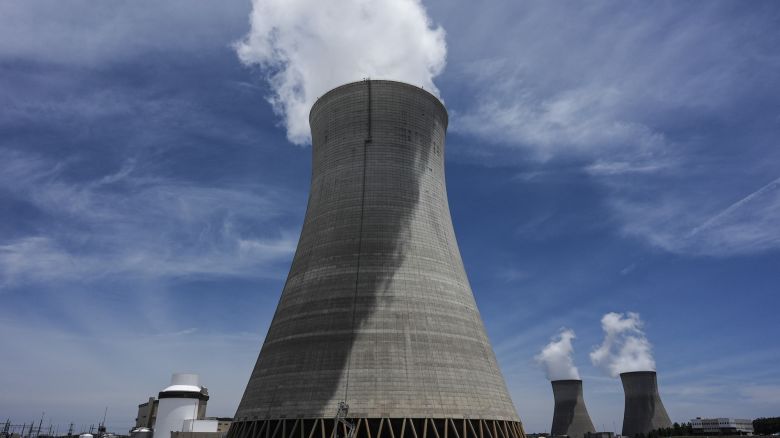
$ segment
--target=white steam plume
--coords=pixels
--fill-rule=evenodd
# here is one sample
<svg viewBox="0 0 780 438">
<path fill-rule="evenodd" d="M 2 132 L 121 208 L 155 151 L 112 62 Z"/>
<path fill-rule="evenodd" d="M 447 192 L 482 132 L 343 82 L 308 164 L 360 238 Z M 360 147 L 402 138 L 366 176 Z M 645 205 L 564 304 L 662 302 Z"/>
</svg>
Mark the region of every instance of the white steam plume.
<svg viewBox="0 0 780 438">
<path fill-rule="evenodd" d="M 540 364 L 544 366 L 546 373 L 548 379 L 552 381 L 557 380 L 580 379 L 578 370 L 573 362 L 572 355 L 573 351 L 572 340 L 576 337 L 574 331 L 570 329 L 562 329 L 558 335 L 552 338 L 550 343 L 545 346 L 539 354 L 535 356 L 536 361 Z"/>
<path fill-rule="evenodd" d="M 444 69 L 446 55 L 445 33 L 442 28 L 433 26 L 419 0 L 253 0 L 250 32 L 235 45 L 239 58 L 246 65 L 258 64 L 274 92 L 269 99 L 276 113 L 283 118 L 289 141 L 298 144 L 310 143 L 308 116 L 311 106 L 318 97 L 336 86 L 365 78 L 398 80 L 420 86 L 438 95 L 432 79 Z"/>
<path fill-rule="evenodd" d="M 652 347 L 642 330 L 643 324 L 638 313 L 633 312 L 621 313 L 609 312 L 602 317 L 601 322 L 605 336 L 602 344 L 590 353 L 591 360 L 594 365 L 602 368 L 612 376 L 617 377 L 620 373 L 635 371 L 655 371 L 655 362 L 652 355 Z"/>
</svg>

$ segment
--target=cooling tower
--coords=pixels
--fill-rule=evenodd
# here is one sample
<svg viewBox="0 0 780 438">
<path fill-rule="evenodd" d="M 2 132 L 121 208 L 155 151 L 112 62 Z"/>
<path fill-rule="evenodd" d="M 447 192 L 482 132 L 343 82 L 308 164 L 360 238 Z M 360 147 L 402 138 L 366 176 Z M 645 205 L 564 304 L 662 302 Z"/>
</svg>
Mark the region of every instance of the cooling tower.
<svg viewBox="0 0 780 438">
<path fill-rule="evenodd" d="M 634 437 L 639 434 L 647 435 L 650 431 L 673 426 L 658 393 L 656 371 L 638 371 L 636 372 L 628 372 L 620 374 L 624 389 L 625 401 L 624 416 L 622 434 L 629 437 Z"/>
<path fill-rule="evenodd" d="M 561 436 L 565 435 L 574 438 L 583 438 L 586 432 L 596 432 L 586 408 L 583 397 L 582 380 L 557 380 L 551 382 L 552 386 L 555 404 L 551 431 L 551 435 L 556 436 Z"/>
<path fill-rule="evenodd" d="M 391 81 L 367 80 L 341 86 L 320 97 L 310 112 L 313 161 L 310 194 L 302 232 L 278 306 L 229 433 L 230 438 L 319 438 L 351 436 L 361 438 L 524 438 L 524 433 L 489 342 L 464 269 L 450 217 L 444 174 L 444 145 L 448 115 L 439 99 L 418 87 Z M 340 411 L 340 403 L 349 407 Z"/>
</svg>

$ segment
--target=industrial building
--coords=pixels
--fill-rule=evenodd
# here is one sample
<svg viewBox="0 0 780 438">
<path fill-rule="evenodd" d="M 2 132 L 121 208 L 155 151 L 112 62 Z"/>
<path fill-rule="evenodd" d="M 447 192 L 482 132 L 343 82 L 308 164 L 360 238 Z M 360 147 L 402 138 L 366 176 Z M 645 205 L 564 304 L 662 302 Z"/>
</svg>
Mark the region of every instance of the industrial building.
<svg viewBox="0 0 780 438">
<path fill-rule="evenodd" d="M 155 397 L 150 397 L 148 401 L 138 405 L 138 411 L 135 426 L 137 428 L 146 428 L 150 429 L 153 428 L 157 415 L 158 401 Z"/>
<path fill-rule="evenodd" d="M 366 80 L 341 86 L 323 94 L 310 111 L 313 162 L 309 201 L 300 240 L 274 316 L 230 429 L 230 438 L 321 436 L 416 438 L 524 438 L 524 432 L 484 328 L 462 262 L 449 212 L 444 169 L 445 136 L 448 122 L 447 110 L 438 98 L 417 86 L 387 80 Z"/>
<path fill-rule="evenodd" d="M 672 424 L 659 395 L 656 371 L 634 371 L 620 374 L 624 390 L 625 402 L 622 435 L 632 437 L 639 435 L 647 436 L 650 432 L 660 428 L 671 428 Z"/>
<path fill-rule="evenodd" d="M 725 418 L 704 418 L 699 417 L 690 420 L 691 426 L 694 434 L 699 435 L 752 435 L 754 431 L 752 420 L 747 419 Z"/>
<path fill-rule="evenodd" d="M 586 434 L 595 432 L 595 428 L 589 415 L 583 397 L 582 380 L 555 380 L 551 382 L 553 391 L 555 405 L 551 430 L 551 435 L 556 436 L 567 436 L 571 438 L 583 438 Z"/>
<path fill-rule="evenodd" d="M 213 438 L 227 433 L 233 418 L 206 417 L 206 408 L 209 397 L 207 388 L 200 385 L 198 374 L 184 373 L 177 373 L 172 376 L 170 385 L 158 393 L 158 399 L 150 397 L 148 401 L 139 405 L 135 428 L 131 432 L 131 438 L 170 438 L 178 432 L 187 432 L 189 438 Z M 203 434 L 218 434 L 212 436 Z"/>
</svg>

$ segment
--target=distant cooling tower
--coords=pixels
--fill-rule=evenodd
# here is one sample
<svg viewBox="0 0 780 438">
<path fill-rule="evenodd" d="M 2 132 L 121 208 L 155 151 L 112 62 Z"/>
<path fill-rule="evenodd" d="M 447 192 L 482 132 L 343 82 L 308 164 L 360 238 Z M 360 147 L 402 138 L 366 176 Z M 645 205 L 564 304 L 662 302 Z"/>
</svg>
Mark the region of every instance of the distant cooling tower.
<svg viewBox="0 0 780 438">
<path fill-rule="evenodd" d="M 650 431 L 673 426 L 660 398 L 658 390 L 656 372 L 652 371 L 638 371 L 636 372 L 628 372 L 620 374 L 625 394 L 625 404 L 622 434 L 629 437 L 634 437 L 639 434 L 647 435 Z"/>
<path fill-rule="evenodd" d="M 268 333 L 228 434 L 229 438 L 335 438 L 521 438 L 525 436 L 481 320 L 458 249 L 448 205 L 444 171 L 444 149 L 448 115 L 440 100 L 421 88 L 394 81 L 368 80 L 340 86 L 326 93 L 314 105 L 309 116 L 312 133 L 312 179 L 305 220 L 292 265 Z"/>
<path fill-rule="evenodd" d="M 583 438 L 584 434 L 588 432 L 596 432 L 586 408 L 583 397 L 582 380 L 557 380 L 551 382 L 553 390 L 555 405 L 551 430 L 551 435 L 558 436 L 566 435 L 572 438 Z"/>
</svg>

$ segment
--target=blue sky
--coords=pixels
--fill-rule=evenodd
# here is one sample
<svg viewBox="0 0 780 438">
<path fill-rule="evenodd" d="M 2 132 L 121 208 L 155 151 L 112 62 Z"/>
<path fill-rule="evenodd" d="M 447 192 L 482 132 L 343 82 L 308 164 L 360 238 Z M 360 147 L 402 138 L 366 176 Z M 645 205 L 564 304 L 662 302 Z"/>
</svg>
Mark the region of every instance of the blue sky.
<svg viewBox="0 0 780 438">
<path fill-rule="evenodd" d="M 446 31 L 446 65 L 433 80 L 450 112 L 447 158 L 447 183 L 454 224 L 470 281 L 516 406 L 528 432 L 548 431 L 553 408 L 549 382 L 533 357 L 564 326 L 576 331 L 574 361 L 583 377 L 588 408 L 598 429 L 619 429 L 622 419 L 621 383 L 591 364 L 588 354 L 602 342 L 600 319 L 606 312 L 639 312 L 655 357 L 663 400 L 673 421 L 685 421 L 696 416 L 766 417 L 780 412 L 780 329 L 778 323 L 780 256 L 780 6 L 775 2 L 515 2 L 436 1 L 424 2 L 430 21 Z M 243 65 L 232 45 L 248 33 L 251 3 L 179 1 L 102 2 L 0 2 L 0 352 L 0 416 L 19 423 L 39 418 L 42 410 L 53 423 L 96 424 L 107 404 L 110 428 L 123 432 L 131 425 L 138 404 L 164 387 L 173 371 L 197 371 L 211 392 L 210 415 L 233 415 L 278 299 L 305 213 L 310 169 L 310 147 L 289 142 L 284 119 L 267 101 L 274 93 L 263 67 Z"/>
</svg>

